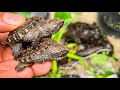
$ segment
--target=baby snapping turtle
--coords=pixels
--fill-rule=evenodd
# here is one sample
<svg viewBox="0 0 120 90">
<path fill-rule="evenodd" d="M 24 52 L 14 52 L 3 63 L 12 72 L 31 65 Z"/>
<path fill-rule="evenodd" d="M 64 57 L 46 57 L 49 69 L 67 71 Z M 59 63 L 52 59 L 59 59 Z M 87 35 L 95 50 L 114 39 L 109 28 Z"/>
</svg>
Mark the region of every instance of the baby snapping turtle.
<svg viewBox="0 0 120 90">
<path fill-rule="evenodd" d="M 71 23 L 68 27 L 68 31 L 65 33 L 64 38 L 65 36 L 65 41 L 69 43 L 70 42 L 74 42 L 78 44 L 80 46 L 77 52 L 78 55 L 82 56 L 86 56 L 96 52 L 99 53 L 105 51 L 111 51 L 111 52 L 113 51 L 113 47 L 111 43 L 108 40 L 105 34 L 101 32 L 99 28 L 96 24 L 97 23 L 95 23 L 91 25 L 87 24 L 88 23 L 77 22 L 75 23 Z"/>
<path fill-rule="evenodd" d="M 15 60 L 19 61 L 19 63 L 16 67 L 15 69 L 16 71 L 20 71 L 24 69 L 26 67 L 34 63 L 41 63 L 48 60 L 60 60 L 64 59 L 66 55 L 68 52 L 68 50 L 66 46 L 61 44 L 59 44 L 54 41 L 50 38 L 43 38 L 41 42 L 39 43 L 35 49 L 34 49 L 31 47 L 27 47 L 27 49 L 23 49 L 19 57 L 15 58 Z"/>
<path fill-rule="evenodd" d="M 58 31 L 63 25 L 64 21 L 60 19 L 56 19 L 44 20 L 43 18 L 36 16 L 34 17 L 30 17 L 32 18 L 27 19 L 26 23 L 15 30 L 11 32 L 10 33 L 8 36 L 8 37 L 3 43 L 3 44 L 7 44 L 10 45 L 17 42 L 17 43 L 20 42 L 24 42 L 22 41 L 29 42 L 33 42 L 31 43 L 36 44 L 41 38 L 50 36 Z"/>
<path fill-rule="evenodd" d="M 52 34 L 53 34 L 60 30 L 64 23 L 64 21 L 60 19 L 57 19 L 45 20 L 40 17 L 36 16 L 28 19 L 27 20 L 25 24 L 19 27 L 15 30 L 14 31 L 9 33 L 8 38 L 4 41 L 2 42 L 3 46 L 7 46 L 7 45 L 12 47 L 12 52 L 15 60 L 18 61 L 19 61 L 19 63 L 16 67 L 15 70 L 17 71 L 21 71 L 26 67 L 34 63 L 41 63 L 45 61 L 52 60 L 61 60 L 65 57 L 68 52 L 68 49 L 64 45 L 56 43 L 56 42 L 51 39 Z"/>
<path fill-rule="evenodd" d="M 19 27 L 15 30 L 11 32 L 10 33 L 8 36 L 8 38 L 4 41 L 2 43 L 4 46 L 7 45 L 11 46 L 13 49 L 12 48 L 13 52 L 13 54 L 15 57 L 19 57 L 17 56 L 21 53 L 19 53 L 21 50 L 22 46 L 22 42 L 31 42 L 32 47 L 35 48 L 37 44 L 38 44 L 41 39 L 42 38 L 47 37 L 51 37 L 52 35 L 53 34 L 57 32 L 62 27 L 64 23 L 64 21 L 60 19 L 54 19 L 46 20 L 40 17 L 36 16 L 32 17 L 27 19 L 25 24 Z M 15 49 L 17 49 L 16 51 L 15 53 Z"/>
</svg>

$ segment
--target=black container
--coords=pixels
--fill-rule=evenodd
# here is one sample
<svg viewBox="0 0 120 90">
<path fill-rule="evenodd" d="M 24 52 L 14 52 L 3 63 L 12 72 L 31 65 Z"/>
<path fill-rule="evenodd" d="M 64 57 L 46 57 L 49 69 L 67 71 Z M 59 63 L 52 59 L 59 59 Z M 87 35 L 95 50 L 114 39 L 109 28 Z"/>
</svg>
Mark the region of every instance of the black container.
<svg viewBox="0 0 120 90">
<path fill-rule="evenodd" d="M 99 12 L 98 15 L 98 22 L 101 29 L 104 33 L 117 37 L 120 37 L 120 17 L 119 12 Z"/>
</svg>

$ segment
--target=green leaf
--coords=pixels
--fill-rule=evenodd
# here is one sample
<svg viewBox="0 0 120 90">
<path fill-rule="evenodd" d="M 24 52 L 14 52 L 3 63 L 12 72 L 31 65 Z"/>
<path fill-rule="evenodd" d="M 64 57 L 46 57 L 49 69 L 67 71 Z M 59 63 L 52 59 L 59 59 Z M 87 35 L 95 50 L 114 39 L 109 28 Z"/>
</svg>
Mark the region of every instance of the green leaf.
<svg viewBox="0 0 120 90">
<path fill-rule="evenodd" d="M 72 17 L 70 12 L 55 12 L 54 17 L 55 18 L 59 18 L 64 20 L 65 21 L 69 20 L 68 21 L 72 18 Z"/>
<path fill-rule="evenodd" d="M 66 30 L 67 26 L 71 23 L 72 17 L 70 12 L 55 12 L 54 17 L 55 18 L 59 18 L 64 20 L 64 24 L 63 28 L 56 33 L 57 34 L 52 35 L 52 39 L 58 42 L 60 41 L 62 37 Z"/>
<path fill-rule="evenodd" d="M 76 12 L 76 15 L 80 15 L 82 13 L 80 12 Z"/>
<path fill-rule="evenodd" d="M 96 75 L 97 74 L 93 75 L 97 78 L 105 78 L 113 74 L 113 72 L 111 71 L 108 70 L 104 71 L 102 74 Z"/>
<path fill-rule="evenodd" d="M 55 18 L 59 18 L 64 20 L 64 28 L 68 28 L 67 27 L 71 22 L 72 19 L 71 12 L 55 12 L 54 17 Z"/>
<path fill-rule="evenodd" d="M 29 18 L 30 14 L 30 12 L 11 12 L 16 14 L 20 14 L 24 16 L 26 17 L 24 18 Z"/>
<path fill-rule="evenodd" d="M 56 33 L 57 34 L 52 35 L 52 39 L 56 41 L 57 42 L 59 42 L 61 39 L 66 30 L 63 28 Z"/>
<path fill-rule="evenodd" d="M 63 71 L 65 70 L 60 70 L 60 68 L 57 73 L 49 72 L 49 76 L 52 78 L 61 78 L 62 74 L 63 76 L 65 72 Z"/>
<path fill-rule="evenodd" d="M 79 60 L 84 66 L 87 71 L 88 69 L 88 68 L 83 58 L 79 56 L 72 53 L 68 53 L 67 56 L 68 57 L 72 59 Z"/>
<path fill-rule="evenodd" d="M 77 44 L 75 43 L 70 43 L 68 44 L 67 45 L 68 49 L 69 48 L 77 46 Z"/>
<path fill-rule="evenodd" d="M 91 62 L 96 65 L 102 65 L 106 64 L 107 60 L 108 60 L 108 56 L 103 54 L 97 54 L 95 55 L 91 58 Z"/>
<path fill-rule="evenodd" d="M 71 15 L 71 12 L 55 12 L 54 17 L 55 18 L 59 18 L 64 20 L 64 24 L 63 28 L 56 33 L 57 34 L 52 35 L 52 39 L 58 42 L 60 41 L 63 35 L 67 30 L 68 25 L 78 16 L 82 13 L 80 12 L 76 12 L 76 14 L 73 18 Z"/>
<path fill-rule="evenodd" d="M 90 56 L 90 57 L 92 64 L 97 65 L 105 65 L 107 62 L 108 61 L 110 60 L 113 61 L 117 59 L 112 55 L 113 56 L 109 56 L 109 53 L 111 52 L 103 52 L 99 54 L 95 53 Z"/>
</svg>

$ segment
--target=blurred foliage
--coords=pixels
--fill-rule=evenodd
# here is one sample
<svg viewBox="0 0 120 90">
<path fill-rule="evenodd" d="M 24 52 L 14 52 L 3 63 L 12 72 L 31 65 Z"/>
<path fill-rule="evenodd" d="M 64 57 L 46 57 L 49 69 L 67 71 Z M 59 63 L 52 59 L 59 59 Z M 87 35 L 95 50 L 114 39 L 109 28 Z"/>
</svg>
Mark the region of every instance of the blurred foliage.
<svg viewBox="0 0 120 90">
<path fill-rule="evenodd" d="M 105 70 L 103 73 L 99 74 L 94 74 L 94 77 L 97 78 L 105 78 L 113 74 L 113 72 L 108 70 Z"/>
<path fill-rule="evenodd" d="M 105 70 L 107 71 L 102 72 L 104 73 L 98 74 L 94 74 L 95 78 L 105 78 L 113 74 L 113 72 L 111 71 Z"/>
<path fill-rule="evenodd" d="M 71 50 L 68 52 L 75 54 L 77 50 L 78 46 L 76 43 L 69 43 L 68 45 L 67 43 L 67 48 Z"/>
<path fill-rule="evenodd" d="M 52 37 L 55 41 L 59 42 L 64 34 L 67 30 L 68 25 L 78 16 L 82 13 L 79 12 L 78 11 L 74 17 L 72 17 L 71 12 L 55 12 L 54 17 L 55 18 L 59 18 L 64 20 L 64 24 L 63 28 L 56 33 L 57 34 L 52 35 Z"/>
<path fill-rule="evenodd" d="M 95 73 L 94 71 L 94 67 L 92 67 L 90 68 L 88 73 L 93 76 L 95 77 L 93 78 L 105 78 L 113 74 L 115 74 L 110 70 L 102 70 L 102 72 L 100 73 Z"/>
<path fill-rule="evenodd" d="M 83 58 L 79 56 L 72 53 L 68 53 L 67 56 L 68 57 L 74 60 L 76 60 L 81 61 L 79 62 L 83 64 L 85 69 L 87 70 L 88 68 L 86 63 Z"/>
<path fill-rule="evenodd" d="M 65 74 L 64 70 L 58 70 L 58 72 L 56 73 L 51 72 L 51 70 L 48 74 L 44 75 L 35 77 L 33 78 L 61 78 L 61 76 Z"/>
<path fill-rule="evenodd" d="M 57 64 L 56 60 L 53 60 L 52 63 L 52 72 L 53 74 L 57 73 L 57 67 L 58 69 Z"/>
<path fill-rule="evenodd" d="M 70 43 L 66 45 L 68 46 L 66 47 L 71 48 L 77 46 L 77 44 L 75 43 Z"/>
<path fill-rule="evenodd" d="M 91 63 L 95 65 L 105 65 L 108 61 L 112 60 L 112 61 L 116 60 L 114 56 L 109 56 L 109 53 L 111 52 L 103 52 L 98 54 L 96 53 L 92 54 L 90 60 L 91 58 Z"/>
<path fill-rule="evenodd" d="M 77 17 L 76 16 L 79 16 L 80 14 L 78 11 L 75 16 L 75 17 L 72 17 L 71 12 L 55 12 L 54 17 L 55 18 L 59 18 L 64 20 L 64 24 L 63 28 L 56 33 L 57 34 L 52 35 L 52 39 L 56 41 L 57 42 L 61 42 L 59 41 L 63 38 L 62 37 L 67 30 L 68 25 L 73 21 L 71 20 L 75 20 L 73 19 Z M 82 57 L 79 56 L 74 54 L 75 52 L 75 48 L 72 52 L 71 54 L 71 50 L 67 55 L 67 57 L 71 58 L 72 59 L 79 60 L 84 66 L 86 70 L 88 68 L 85 62 L 82 58 Z M 57 61 L 55 59 L 53 62 L 52 70 L 53 72 L 57 70 L 53 70 L 56 69 L 56 65 Z M 73 44 L 68 44 L 68 47 L 73 46 Z"/>
<path fill-rule="evenodd" d="M 70 12 L 55 12 L 54 17 L 55 18 L 59 18 L 63 20 L 64 20 L 64 24 L 63 28 L 56 33 L 57 34 L 52 35 L 52 37 L 55 41 L 59 42 L 61 39 L 66 30 L 67 26 L 71 23 L 72 17 Z"/>
<path fill-rule="evenodd" d="M 113 74 L 114 74 L 112 70 L 112 67 L 109 67 L 109 69 L 107 68 L 105 68 L 106 64 L 110 61 L 116 61 L 116 57 L 114 55 L 110 56 L 109 55 L 110 52 L 103 52 L 98 54 L 96 53 L 92 54 L 90 58 L 88 58 L 92 61 L 90 62 L 95 66 L 91 66 L 89 70 L 89 73 L 95 77 L 96 78 L 105 78 Z M 94 70 L 97 72 L 95 69 L 97 65 L 102 72 L 100 73 L 95 73 Z M 104 67 L 104 70 L 103 68 Z"/>
<path fill-rule="evenodd" d="M 64 26 L 67 26 L 71 21 L 72 17 L 70 12 L 57 12 L 54 14 L 54 18 L 59 18 L 64 20 Z"/>
<path fill-rule="evenodd" d="M 30 12 L 13 12 L 11 13 L 19 14 L 25 16 L 25 18 L 29 18 L 30 14 Z"/>
<path fill-rule="evenodd" d="M 58 70 L 58 72 L 57 73 L 53 73 L 49 72 L 50 77 L 53 78 L 61 78 L 62 74 L 63 76 L 65 72 L 63 71 L 65 70 Z"/>
</svg>

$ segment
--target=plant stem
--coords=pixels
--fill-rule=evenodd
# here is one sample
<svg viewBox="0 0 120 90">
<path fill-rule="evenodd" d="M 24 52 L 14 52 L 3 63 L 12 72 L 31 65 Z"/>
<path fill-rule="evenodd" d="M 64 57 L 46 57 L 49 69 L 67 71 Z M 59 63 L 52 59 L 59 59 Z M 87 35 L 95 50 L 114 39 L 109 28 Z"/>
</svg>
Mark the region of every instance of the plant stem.
<svg viewBox="0 0 120 90">
<path fill-rule="evenodd" d="M 58 61 L 54 60 L 52 62 L 52 73 L 55 73 L 53 74 L 57 73 L 57 62 Z"/>
<path fill-rule="evenodd" d="M 83 64 L 85 69 L 88 70 L 88 68 L 83 58 L 74 54 L 70 53 L 68 53 L 67 56 L 68 57 L 72 59 L 78 60 Z"/>
</svg>

